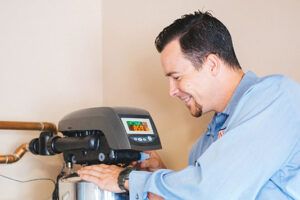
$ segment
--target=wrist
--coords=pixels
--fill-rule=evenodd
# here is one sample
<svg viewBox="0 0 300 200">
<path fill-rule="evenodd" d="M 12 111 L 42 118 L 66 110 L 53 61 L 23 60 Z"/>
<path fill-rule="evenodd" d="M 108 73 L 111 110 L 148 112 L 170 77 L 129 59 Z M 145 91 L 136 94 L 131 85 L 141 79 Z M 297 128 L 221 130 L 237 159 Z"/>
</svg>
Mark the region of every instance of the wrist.
<svg viewBox="0 0 300 200">
<path fill-rule="evenodd" d="M 129 176 L 130 172 L 134 169 L 131 167 L 127 167 L 125 168 L 119 173 L 118 180 L 118 185 L 121 190 L 125 192 L 128 192 L 129 190 Z"/>
<path fill-rule="evenodd" d="M 129 180 L 126 180 L 124 184 L 125 189 L 128 191 L 129 191 Z"/>
</svg>

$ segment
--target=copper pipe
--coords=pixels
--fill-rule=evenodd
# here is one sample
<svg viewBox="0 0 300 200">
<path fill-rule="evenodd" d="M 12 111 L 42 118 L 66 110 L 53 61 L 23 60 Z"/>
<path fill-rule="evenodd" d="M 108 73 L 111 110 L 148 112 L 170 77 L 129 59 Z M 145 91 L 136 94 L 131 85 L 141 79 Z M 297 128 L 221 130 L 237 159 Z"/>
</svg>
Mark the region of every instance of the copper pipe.
<svg viewBox="0 0 300 200">
<path fill-rule="evenodd" d="M 16 162 L 22 158 L 27 151 L 28 149 L 28 144 L 24 144 L 20 145 L 15 151 L 14 154 L 8 155 L 0 155 L 0 164 L 4 164 L 3 163 L 7 164 Z"/>
<path fill-rule="evenodd" d="M 57 134 L 57 129 L 55 124 L 47 122 L 28 122 L 10 121 L 0 121 L 0 129 L 9 130 L 32 130 L 45 131 L 49 131 L 55 134 Z M 6 155 L 0 155 L 0 164 L 6 163 L 4 164 L 12 163 L 16 162 L 21 159 L 28 150 L 28 144 L 22 144 L 15 150 L 14 154 Z"/>
<path fill-rule="evenodd" d="M 13 130 L 33 130 L 46 131 L 50 131 L 56 134 L 57 134 L 57 129 L 55 124 L 47 122 L 28 122 L 10 121 L 0 121 L 0 129 Z"/>
</svg>

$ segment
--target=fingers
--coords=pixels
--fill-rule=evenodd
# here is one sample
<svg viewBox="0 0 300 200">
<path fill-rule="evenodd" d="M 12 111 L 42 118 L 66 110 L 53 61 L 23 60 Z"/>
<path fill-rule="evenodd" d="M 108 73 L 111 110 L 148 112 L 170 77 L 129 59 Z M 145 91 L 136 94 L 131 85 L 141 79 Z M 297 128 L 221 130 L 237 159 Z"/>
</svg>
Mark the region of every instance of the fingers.
<svg viewBox="0 0 300 200">
<path fill-rule="evenodd" d="M 162 197 L 150 192 L 149 191 L 147 196 L 149 200 L 163 200 L 163 198 Z"/>
<path fill-rule="evenodd" d="M 110 165 L 100 164 L 98 165 L 92 165 L 83 167 L 79 170 L 89 170 L 104 171 L 102 170 L 107 169 L 111 167 Z"/>
<path fill-rule="evenodd" d="M 151 157 L 160 157 L 158 153 L 156 152 L 158 151 L 145 151 L 144 153 L 150 154 L 148 155 Z"/>
<path fill-rule="evenodd" d="M 150 159 L 152 158 L 148 159 L 140 163 L 140 167 L 143 168 L 150 168 L 148 167 L 152 168 L 155 168 L 157 165 L 157 161 L 154 159 Z"/>
<path fill-rule="evenodd" d="M 146 154 L 147 152 L 150 156 L 150 158 L 145 160 L 144 161 L 140 163 L 140 168 L 149 171 L 155 171 L 159 169 L 166 168 L 165 164 L 164 164 L 159 155 L 156 151 L 145 151 Z"/>
<path fill-rule="evenodd" d="M 102 178 L 101 177 L 102 174 L 101 171 L 87 169 L 83 169 L 83 170 L 78 171 L 78 173 L 81 177 L 84 176 L 90 176 Z"/>
<path fill-rule="evenodd" d="M 105 190 L 115 192 L 122 192 L 117 183 L 119 174 L 123 168 L 119 167 L 115 165 L 109 165 L 99 164 L 101 165 L 96 165 L 88 166 L 84 167 L 77 171 L 77 172 L 82 179 L 88 181 L 88 182 L 92 182 L 99 186 L 99 188 Z"/>
<path fill-rule="evenodd" d="M 99 179 L 103 179 L 105 177 L 109 174 L 115 173 L 114 172 L 118 167 L 113 165 L 109 165 L 99 164 L 101 165 L 96 165 L 88 166 L 84 167 L 79 170 L 78 169 L 78 173 L 82 178 L 89 177 L 95 177 Z"/>
<path fill-rule="evenodd" d="M 136 161 L 134 161 L 130 163 L 131 166 L 137 169 L 141 168 L 140 167 L 140 162 Z"/>
<path fill-rule="evenodd" d="M 102 180 L 98 177 L 92 175 L 86 174 L 80 174 L 80 176 L 82 179 L 87 181 L 90 182 L 94 183 L 100 187 L 101 181 Z"/>
<path fill-rule="evenodd" d="M 138 162 L 136 161 L 134 161 L 130 163 L 132 164 L 130 165 L 134 166 L 138 164 Z"/>
</svg>

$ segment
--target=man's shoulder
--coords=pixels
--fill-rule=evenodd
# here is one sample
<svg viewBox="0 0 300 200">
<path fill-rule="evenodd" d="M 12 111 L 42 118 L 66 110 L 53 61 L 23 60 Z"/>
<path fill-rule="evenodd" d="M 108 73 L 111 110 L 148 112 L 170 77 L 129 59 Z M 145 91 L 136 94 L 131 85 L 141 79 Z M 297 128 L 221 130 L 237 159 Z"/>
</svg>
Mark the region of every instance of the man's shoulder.
<svg viewBox="0 0 300 200">
<path fill-rule="evenodd" d="M 254 84 L 245 92 L 246 96 L 248 95 L 252 97 L 252 99 L 254 95 L 257 98 L 261 97 L 262 98 L 268 97 L 268 99 L 277 98 L 278 96 L 276 95 L 283 93 L 284 93 L 288 94 L 287 90 L 288 91 L 292 88 L 300 88 L 300 84 L 296 82 L 284 75 L 276 74 L 275 75 L 271 75 L 263 77 L 258 79 L 258 81 Z M 299 92 L 300 94 L 300 89 Z"/>
<path fill-rule="evenodd" d="M 270 75 L 262 77 L 258 80 L 256 84 L 254 84 L 252 88 L 259 88 L 257 89 L 264 88 L 280 87 L 278 86 L 289 79 L 286 76 L 278 74 L 273 74 L 275 75 Z"/>
<path fill-rule="evenodd" d="M 300 110 L 300 105 L 299 107 L 300 99 L 300 85 L 287 77 L 282 75 L 272 75 L 261 78 L 246 91 L 238 103 L 232 116 L 230 121 L 240 122 L 254 117 L 260 115 L 264 113 L 269 113 L 272 115 L 276 114 L 280 115 L 288 110 Z"/>
</svg>

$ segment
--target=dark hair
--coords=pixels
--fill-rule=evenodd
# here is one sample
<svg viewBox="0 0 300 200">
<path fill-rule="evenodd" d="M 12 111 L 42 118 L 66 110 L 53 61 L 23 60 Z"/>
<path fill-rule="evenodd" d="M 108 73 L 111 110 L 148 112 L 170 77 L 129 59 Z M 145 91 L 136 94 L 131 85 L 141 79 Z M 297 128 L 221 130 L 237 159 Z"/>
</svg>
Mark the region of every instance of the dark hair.
<svg viewBox="0 0 300 200">
<path fill-rule="evenodd" d="M 212 16 L 209 12 L 202 13 L 201 11 L 197 11 L 192 14 L 187 14 L 176 20 L 170 25 L 163 29 L 155 39 L 155 44 L 158 52 L 162 52 L 166 45 L 173 40 L 178 38 L 183 54 L 193 63 L 195 67 L 201 66 L 206 56 L 211 53 L 215 54 L 226 63 L 230 65 L 233 68 L 241 68 L 235 54 L 230 34 L 225 25 L 216 18 Z"/>
</svg>

